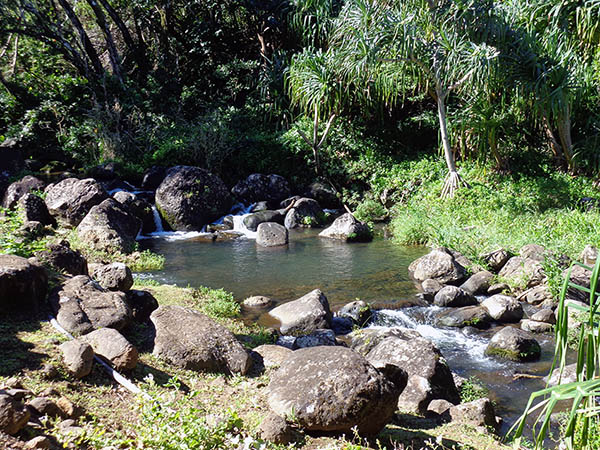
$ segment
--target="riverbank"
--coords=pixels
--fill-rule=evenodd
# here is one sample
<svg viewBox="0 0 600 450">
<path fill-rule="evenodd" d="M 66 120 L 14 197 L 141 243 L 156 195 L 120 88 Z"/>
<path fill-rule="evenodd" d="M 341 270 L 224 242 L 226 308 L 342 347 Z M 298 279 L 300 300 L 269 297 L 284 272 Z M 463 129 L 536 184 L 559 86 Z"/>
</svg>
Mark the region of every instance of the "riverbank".
<svg viewBox="0 0 600 450">
<path fill-rule="evenodd" d="M 266 389 L 276 366 L 263 372 L 253 370 L 245 376 L 231 376 L 180 369 L 153 356 L 148 345 L 147 325 L 138 324 L 122 333 L 140 350 L 138 365 L 126 375 L 154 398 L 152 402 L 131 394 L 115 383 L 100 366 L 95 365 L 91 374 L 81 380 L 75 380 L 66 373 L 60 362 L 61 358 L 58 345 L 67 340 L 41 317 L 19 320 L 3 320 L 0 350 L 0 385 L 12 384 L 18 373 L 18 382 L 35 397 L 43 395 L 54 401 L 62 397 L 69 399 L 84 414 L 77 418 L 77 425 L 65 426 L 65 417 L 53 417 L 28 429 L 26 436 L 44 435 L 68 448 L 253 448 L 353 449 L 388 448 L 471 448 L 495 450 L 508 449 L 491 435 L 482 433 L 474 428 L 454 423 L 439 425 L 434 420 L 401 415 L 371 441 L 356 436 L 320 437 L 298 434 L 296 443 L 291 446 L 271 444 L 258 438 L 259 425 L 268 412 Z M 186 288 L 144 282 L 134 284 L 133 288 L 150 291 L 161 305 L 180 305 L 200 310 L 231 330 L 247 349 L 273 342 L 273 337 L 260 327 L 246 325 L 239 320 L 233 298 L 220 291 Z M 8 448 L 24 448 L 18 444 L 7 444 Z"/>
</svg>

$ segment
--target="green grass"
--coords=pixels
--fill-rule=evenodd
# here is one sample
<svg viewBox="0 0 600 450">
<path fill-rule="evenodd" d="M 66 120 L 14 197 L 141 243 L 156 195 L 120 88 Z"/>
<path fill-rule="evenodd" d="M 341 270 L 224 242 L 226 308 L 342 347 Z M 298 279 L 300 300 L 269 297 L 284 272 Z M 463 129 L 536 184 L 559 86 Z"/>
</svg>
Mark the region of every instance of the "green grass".
<svg viewBox="0 0 600 450">
<path fill-rule="evenodd" d="M 445 171 L 442 161 L 423 159 L 399 165 L 390 174 L 388 184 L 392 186 L 407 183 L 410 176 L 415 187 L 403 203 L 397 204 L 393 210 L 392 230 L 396 240 L 403 244 L 422 244 L 452 248 L 477 261 L 479 255 L 503 247 L 515 253 L 525 244 L 533 243 L 541 245 L 557 253 L 576 258 L 587 244 L 600 246 L 600 211 L 587 212 L 577 208 L 577 201 L 583 197 L 600 197 L 600 192 L 592 186 L 592 180 L 582 177 L 576 177 L 548 168 L 535 175 L 508 176 L 496 174 L 487 167 L 471 163 L 462 163 L 460 173 L 471 185 L 471 189 L 461 189 L 453 199 L 439 199 Z"/>
<path fill-rule="evenodd" d="M 488 390 L 477 377 L 472 376 L 465 380 L 462 384 L 459 391 L 460 397 L 462 403 L 470 402 L 478 399 L 488 397 Z"/>
</svg>

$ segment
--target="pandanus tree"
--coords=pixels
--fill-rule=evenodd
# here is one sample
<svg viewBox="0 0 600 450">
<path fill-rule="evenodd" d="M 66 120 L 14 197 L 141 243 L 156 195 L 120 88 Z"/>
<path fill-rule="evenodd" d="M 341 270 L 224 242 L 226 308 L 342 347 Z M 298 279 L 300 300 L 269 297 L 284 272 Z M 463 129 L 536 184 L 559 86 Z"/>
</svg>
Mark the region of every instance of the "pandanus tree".
<svg viewBox="0 0 600 450">
<path fill-rule="evenodd" d="M 442 197 L 452 196 L 459 187 L 468 185 L 458 174 L 455 155 L 452 149 L 452 129 L 449 125 L 448 105 L 452 96 L 459 100 L 462 94 L 476 90 L 485 84 L 498 53 L 495 48 L 486 44 L 479 34 L 484 27 L 480 26 L 492 12 L 489 5 L 472 2 L 456 2 L 448 0 L 409 0 L 400 2 L 367 0 L 351 0 L 345 4 L 334 27 L 334 34 L 331 44 L 339 61 L 337 66 L 344 81 L 346 95 L 352 93 L 368 101 L 378 100 L 392 106 L 406 95 L 407 86 L 414 86 L 430 95 L 436 103 L 440 137 L 448 172 L 442 191 Z"/>
</svg>

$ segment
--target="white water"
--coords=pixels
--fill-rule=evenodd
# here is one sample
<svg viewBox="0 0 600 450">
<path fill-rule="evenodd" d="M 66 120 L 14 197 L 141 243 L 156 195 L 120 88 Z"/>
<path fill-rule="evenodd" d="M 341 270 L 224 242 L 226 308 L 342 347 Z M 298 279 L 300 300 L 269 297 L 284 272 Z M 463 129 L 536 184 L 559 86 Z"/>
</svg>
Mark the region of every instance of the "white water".
<svg viewBox="0 0 600 450">
<path fill-rule="evenodd" d="M 165 231 L 163 227 L 160 215 L 155 205 L 153 205 L 152 209 L 155 227 L 156 231 L 152 232 L 145 236 L 138 236 L 137 239 L 151 239 L 155 238 L 164 239 L 170 241 L 184 240 L 206 235 L 207 236 L 213 234 L 204 231 L 206 227 L 201 231 Z M 248 206 L 238 203 L 232 207 L 229 214 L 233 216 L 234 227 L 232 231 L 241 233 L 246 237 L 252 239 L 256 238 L 257 233 L 247 229 L 243 223 L 243 219 L 250 214 L 254 204 Z M 214 224 L 222 224 L 226 215 L 214 222 Z"/>
<path fill-rule="evenodd" d="M 377 311 L 375 319 L 370 328 L 382 328 L 398 326 L 416 330 L 424 337 L 432 341 L 442 352 L 448 361 L 459 357 L 464 365 L 464 360 L 469 360 L 481 367 L 502 367 L 502 363 L 485 355 L 485 350 L 489 341 L 477 335 L 467 335 L 459 329 L 437 328 L 434 325 L 435 316 L 444 308 L 434 306 L 406 308 L 398 310 L 383 310 Z M 423 319 L 418 320 L 415 315 Z M 406 312 L 413 313 L 412 316 Z"/>
</svg>

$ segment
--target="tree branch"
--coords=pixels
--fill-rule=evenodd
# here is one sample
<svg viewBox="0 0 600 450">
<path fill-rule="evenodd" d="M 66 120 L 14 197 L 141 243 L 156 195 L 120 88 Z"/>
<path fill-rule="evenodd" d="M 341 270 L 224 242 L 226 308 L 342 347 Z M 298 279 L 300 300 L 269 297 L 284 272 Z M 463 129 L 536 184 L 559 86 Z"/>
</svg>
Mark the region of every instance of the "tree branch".
<svg viewBox="0 0 600 450">
<path fill-rule="evenodd" d="M 333 114 L 332 115 L 327 122 L 325 130 L 321 138 L 321 139 L 315 148 L 319 149 L 324 142 L 330 130 L 330 128 L 336 116 L 337 115 Z"/>
</svg>

